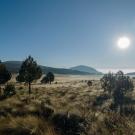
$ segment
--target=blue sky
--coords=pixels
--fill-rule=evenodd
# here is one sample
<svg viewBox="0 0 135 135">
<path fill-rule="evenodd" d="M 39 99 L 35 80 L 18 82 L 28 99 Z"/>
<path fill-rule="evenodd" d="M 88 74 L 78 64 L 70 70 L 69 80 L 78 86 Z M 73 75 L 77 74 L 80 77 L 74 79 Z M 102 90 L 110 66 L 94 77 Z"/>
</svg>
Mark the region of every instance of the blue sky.
<svg viewBox="0 0 135 135">
<path fill-rule="evenodd" d="M 30 54 L 41 64 L 48 66 L 59 67 L 64 67 L 68 68 L 76 65 L 86 65 L 94 67 L 99 69 L 120 68 L 135 69 L 135 40 L 134 42 L 135 34 L 135 0 L 0 0 L 0 57 L 2 61 L 11 60 L 23 60 Z M 131 40 L 131 45 L 128 49 L 124 50 L 120 50 L 117 46 L 117 39 L 122 36 L 128 36 Z"/>
</svg>

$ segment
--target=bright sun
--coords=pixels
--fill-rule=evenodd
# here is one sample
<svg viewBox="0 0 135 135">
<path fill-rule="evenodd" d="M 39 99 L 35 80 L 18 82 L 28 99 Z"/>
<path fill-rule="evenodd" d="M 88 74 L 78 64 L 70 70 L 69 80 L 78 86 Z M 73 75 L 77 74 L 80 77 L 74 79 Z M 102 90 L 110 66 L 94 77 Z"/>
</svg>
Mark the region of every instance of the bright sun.
<svg viewBox="0 0 135 135">
<path fill-rule="evenodd" d="M 120 37 L 118 40 L 117 44 L 120 49 L 125 49 L 129 47 L 130 45 L 130 39 L 127 37 Z"/>
</svg>

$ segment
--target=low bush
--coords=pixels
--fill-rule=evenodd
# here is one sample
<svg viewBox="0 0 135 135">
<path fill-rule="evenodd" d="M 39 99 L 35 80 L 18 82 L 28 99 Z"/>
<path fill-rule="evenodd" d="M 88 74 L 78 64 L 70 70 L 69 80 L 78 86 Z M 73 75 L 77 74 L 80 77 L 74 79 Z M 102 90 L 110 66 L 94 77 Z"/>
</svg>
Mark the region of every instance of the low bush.
<svg viewBox="0 0 135 135">
<path fill-rule="evenodd" d="M 92 81 L 89 80 L 87 83 L 87 84 L 89 87 L 92 86 Z"/>
<path fill-rule="evenodd" d="M 13 84 L 7 84 L 4 89 L 4 96 L 7 97 L 11 96 L 15 94 L 16 94 L 15 87 Z"/>
</svg>

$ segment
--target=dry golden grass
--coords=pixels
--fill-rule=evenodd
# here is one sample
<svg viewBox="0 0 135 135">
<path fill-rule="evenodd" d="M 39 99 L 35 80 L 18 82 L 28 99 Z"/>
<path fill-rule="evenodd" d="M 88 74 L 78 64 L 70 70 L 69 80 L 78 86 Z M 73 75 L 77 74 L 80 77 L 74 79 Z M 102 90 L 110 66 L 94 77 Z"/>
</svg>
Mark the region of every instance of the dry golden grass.
<svg viewBox="0 0 135 135">
<path fill-rule="evenodd" d="M 1 118 L 0 121 L 1 125 L 0 123 L 0 133 L 3 135 L 10 135 L 8 134 L 13 135 L 56 135 L 56 133 L 54 131 L 53 127 L 41 119 L 37 117 L 33 116 L 32 116 L 28 115 L 30 116 L 18 117 L 12 117 L 10 116 L 5 118 Z"/>
<path fill-rule="evenodd" d="M 85 132 L 82 134 L 89 135 L 125 135 L 129 134 L 130 135 L 134 135 L 135 131 L 135 115 L 129 116 L 119 116 L 118 114 L 111 112 L 108 108 L 112 101 L 111 99 L 106 100 L 105 102 L 97 99 L 97 97 L 105 94 L 101 88 L 99 79 L 94 80 L 92 86 L 88 87 L 86 82 L 84 81 L 89 79 L 87 78 L 81 77 L 67 76 L 69 77 L 63 76 L 59 76 L 56 81 L 58 82 L 57 84 L 53 83 L 52 85 L 41 85 L 38 81 L 38 83 L 32 85 L 32 93 L 30 97 L 28 95 L 28 88 L 22 84 L 15 84 L 16 86 L 17 94 L 9 98 L 0 101 L 0 135 L 57 135 L 68 135 L 68 133 L 69 132 L 60 132 L 64 130 L 62 129 L 56 130 L 57 124 L 53 122 L 52 118 L 60 114 L 67 119 L 69 119 L 69 116 L 78 116 L 84 119 L 88 123 L 84 126 Z M 128 96 L 133 98 L 134 99 L 134 91 L 133 94 Z M 69 135 L 76 135 L 78 133 L 70 134 Z M 14 82 L 14 80 L 11 81 Z M 134 104 L 131 105 L 134 106 Z M 74 117 L 73 120 L 74 122 Z"/>
</svg>

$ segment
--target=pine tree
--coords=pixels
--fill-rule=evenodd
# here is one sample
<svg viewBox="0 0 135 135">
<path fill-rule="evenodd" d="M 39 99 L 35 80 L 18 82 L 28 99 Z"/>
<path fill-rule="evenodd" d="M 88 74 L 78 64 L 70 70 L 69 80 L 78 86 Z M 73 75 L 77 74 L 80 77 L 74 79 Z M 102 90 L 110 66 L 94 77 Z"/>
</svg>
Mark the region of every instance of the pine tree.
<svg viewBox="0 0 135 135">
<path fill-rule="evenodd" d="M 27 59 L 26 57 L 26 60 L 23 62 L 19 71 L 19 74 L 16 79 L 17 81 L 22 82 L 28 83 L 29 87 L 29 94 L 31 94 L 31 83 L 35 80 L 39 79 L 41 77 L 42 73 L 42 72 L 41 68 L 37 65 L 36 61 L 34 61 L 34 60 L 30 55 Z"/>
<path fill-rule="evenodd" d="M 50 85 L 51 83 L 52 81 L 53 83 L 55 76 L 54 78 L 54 74 L 51 72 L 50 72 L 45 76 L 48 78 Z"/>
<path fill-rule="evenodd" d="M 0 84 L 4 84 L 10 80 L 12 76 L 10 72 L 9 72 L 4 64 L 0 63 Z"/>
</svg>

